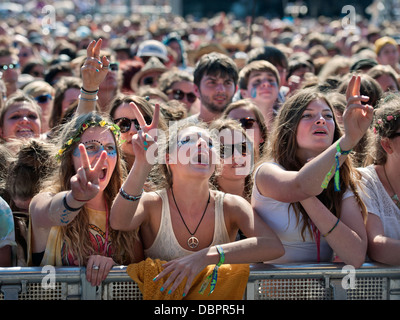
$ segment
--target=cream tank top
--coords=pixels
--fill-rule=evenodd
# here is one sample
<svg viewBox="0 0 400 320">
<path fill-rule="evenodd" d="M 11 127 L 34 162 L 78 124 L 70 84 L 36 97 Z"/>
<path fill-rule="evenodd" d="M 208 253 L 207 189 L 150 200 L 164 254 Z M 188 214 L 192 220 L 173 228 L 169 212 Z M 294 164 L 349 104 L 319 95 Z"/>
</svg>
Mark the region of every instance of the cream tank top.
<svg viewBox="0 0 400 320">
<path fill-rule="evenodd" d="M 175 236 L 172 225 L 169 207 L 169 203 L 166 189 L 155 192 L 162 198 L 162 209 L 160 226 L 156 237 L 150 248 L 144 250 L 145 258 L 158 259 L 168 261 L 194 253 L 193 251 L 187 250 L 181 247 Z M 215 223 L 213 240 L 210 246 L 231 242 L 225 225 L 223 209 L 224 192 L 217 191 L 215 198 Z"/>
</svg>

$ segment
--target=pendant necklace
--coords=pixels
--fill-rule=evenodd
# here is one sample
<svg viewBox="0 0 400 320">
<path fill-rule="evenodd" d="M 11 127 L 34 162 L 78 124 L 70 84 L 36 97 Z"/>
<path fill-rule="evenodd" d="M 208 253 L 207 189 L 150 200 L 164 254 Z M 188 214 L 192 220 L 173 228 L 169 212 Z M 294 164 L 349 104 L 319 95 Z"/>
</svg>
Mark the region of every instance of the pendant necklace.
<svg viewBox="0 0 400 320">
<path fill-rule="evenodd" d="M 198 229 L 203 219 L 207 209 L 210 202 L 210 193 L 209 191 L 209 195 L 205 209 L 199 222 L 194 232 L 193 233 L 191 232 L 190 231 L 186 223 L 185 222 L 183 217 L 176 202 L 174 195 L 173 188 L 171 188 L 171 191 L 173 199 L 179 214 L 187 230 L 191 236 L 187 241 L 189 248 L 193 249 L 197 248 L 199 244 L 199 240 L 198 238 L 194 236 Z"/>
<path fill-rule="evenodd" d="M 400 209 L 400 201 L 391 184 L 389 179 L 388 178 L 385 168 L 385 165 L 383 165 L 383 167 L 384 173 L 390 188 L 391 188 L 391 190 L 394 194 L 391 198 L 395 203 L 398 208 Z"/>
</svg>

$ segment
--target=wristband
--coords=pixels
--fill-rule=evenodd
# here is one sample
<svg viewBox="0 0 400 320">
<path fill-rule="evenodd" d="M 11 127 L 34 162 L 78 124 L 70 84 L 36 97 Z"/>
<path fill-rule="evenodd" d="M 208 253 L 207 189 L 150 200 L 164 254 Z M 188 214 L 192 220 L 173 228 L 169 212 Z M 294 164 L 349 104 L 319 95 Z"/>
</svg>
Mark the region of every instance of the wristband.
<svg viewBox="0 0 400 320">
<path fill-rule="evenodd" d="M 218 263 L 214 268 L 213 272 L 208 276 L 207 277 L 203 283 L 199 291 L 200 294 L 203 294 L 205 290 L 210 282 L 211 281 L 210 291 L 208 295 L 210 295 L 214 290 L 217 283 L 217 279 L 218 271 L 219 267 L 224 263 L 225 259 L 225 254 L 222 247 L 220 245 L 216 245 L 216 248 L 220 256 L 220 259 Z"/>
<path fill-rule="evenodd" d="M 97 95 L 94 99 L 89 99 L 81 97 L 81 95 L 80 95 L 77 97 L 81 100 L 86 101 L 90 101 L 94 102 L 98 100 L 98 99 Z"/>
<path fill-rule="evenodd" d="M 340 147 L 339 140 L 336 146 L 335 163 L 325 177 L 323 182 L 321 186 L 321 188 L 326 189 L 333 173 L 334 171 L 334 190 L 336 191 L 340 191 L 340 181 L 339 168 L 340 166 L 339 159 L 341 155 L 347 155 L 352 151 L 351 149 L 347 151 L 342 151 Z"/>
<path fill-rule="evenodd" d="M 83 206 L 82 206 L 78 208 L 73 208 L 68 205 L 66 199 L 67 193 L 66 193 L 63 198 L 63 204 L 66 210 L 67 210 L 71 212 L 75 212 L 80 210 Z"/>
<path fill-rule="evenodd" d="M 81 87 L 80 91 L 82 92 L 80 93 L 85 93 L 91 95 L 89 94 L 93 94 L 93 95 L 98 93 L 99 89 L 93 91 L 89 91 L 85 89 L 82 87 Z"/>
<path fill-rule="evenodd" d="M 325 234 L 322 236 L 324 237 L 328 236 L 337 226 L 340 220 L 340 218 L 338 218 L 337 221 L 333 227 Z"/>
<path fill-rule="evenodd" d="M 135 196 L 127 194 L 121 186 L 120 191 L 120 195 L 125 199 L 131 201 L 136 201 L 140 199 L 142 197 L 143 193 L 143 188 L 142 191 L 139 195 Z"/>
</svg>

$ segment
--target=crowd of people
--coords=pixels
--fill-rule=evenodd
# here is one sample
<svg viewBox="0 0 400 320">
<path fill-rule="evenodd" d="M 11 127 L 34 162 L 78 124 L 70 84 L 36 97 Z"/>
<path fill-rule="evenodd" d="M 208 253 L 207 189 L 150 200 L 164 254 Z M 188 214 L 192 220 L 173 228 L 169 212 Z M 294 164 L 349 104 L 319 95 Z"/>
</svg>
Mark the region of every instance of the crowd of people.
<svg viewBox="0 0 400 320">
<path fill-rule="evenodd" d="M 192 283 L 207 266 L 214 265 L 213 278 L 221 265 L 242 266 L 252 263 L 341 262 L 358 267 L 368 260 L 394 265 L 400 265 L 400 137 L 400 48 L 395 36 L 400 28 L 394 24 L 374 26 L 361 19 L 353 29 L 343 29 L 339 21 L 326 19 L 285 21 L 256 18 L 250 26 L 223 13 L 200 21 L 178 17 L 107 17 L 102 21 L 64 17 L 64 27 L 45 34 L 36 20 L 12 19 L 2 21 L 0 28 L 0 140 L 0 266 L 85 266 L 87 279 L 93 285 L 100 285 L 114 265 L 128 265 L 158 260 L 163 261 L 163 268 L 153 278 L 162 294 L 171 295 L 180 290 L 181 298 L 190 297 Z M 219 290 L 214 278 L 210 290 Z"/>
</svg>

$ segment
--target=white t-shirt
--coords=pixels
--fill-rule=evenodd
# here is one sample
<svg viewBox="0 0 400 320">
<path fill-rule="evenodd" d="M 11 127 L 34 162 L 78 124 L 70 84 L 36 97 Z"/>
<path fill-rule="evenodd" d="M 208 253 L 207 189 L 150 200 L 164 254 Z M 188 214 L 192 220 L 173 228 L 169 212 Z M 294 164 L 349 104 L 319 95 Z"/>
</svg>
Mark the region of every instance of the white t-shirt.
<svg viewBox="0 0 400 320">
<path fill-rule="evenodd" d="M 400 209 L 399 209 L 386 191 L 377 174 L 374 165 L 371 165 L 364 168 L 358 168 L 358 169 L 362 175 L 362 180 L 363 190 L 361 190 L 360 195 L 366 206 L 369 213 L 374 214 L 379 217 L 383 225 L 384 231 L 384 235 L 387 237 L 400 240 Z"/>
<path fill-rule="evenodd" d="M 308 230 L 304 232 L 305 241 L 303 241 L 301 231 L 303 224 L 303 220 L 301 215 L 298 223 L 293 207 L 290 203 L 286 203 L 261 195 L 254 181 L 251 202 L 253 207 L 268 226 L 272 228 L 280 239 L 285 249 L 285 254 L 280 258 L 270 261 L 265 262 L 278 264 L 283 263 L 308 262 L 317 262 L 318 255 L 316 242 Z M 321 234 L 320 239 L 320 262 L 331 262 L 333 258 L 333 251 L 325 239 Z M 343 199 L 354 196 L 353 192 L 349 190 L 343 194 Z M 261 167 L 260 165 L 257 170 Z"/>
</svg>

